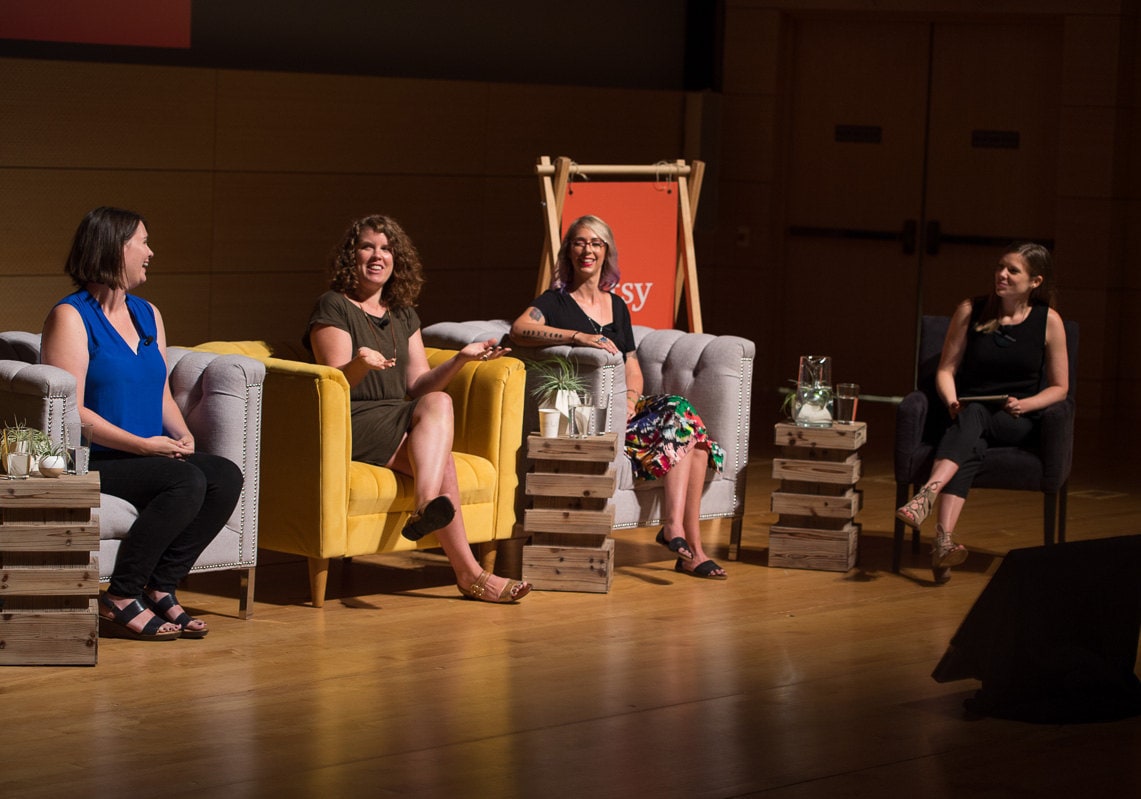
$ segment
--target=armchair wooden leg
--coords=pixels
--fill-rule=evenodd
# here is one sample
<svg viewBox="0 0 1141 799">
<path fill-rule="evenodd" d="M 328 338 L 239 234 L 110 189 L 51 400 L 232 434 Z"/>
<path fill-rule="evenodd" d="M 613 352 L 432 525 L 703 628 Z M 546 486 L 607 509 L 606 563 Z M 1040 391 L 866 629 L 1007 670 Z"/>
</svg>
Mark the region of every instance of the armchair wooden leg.
<svg viewBox="0 0 1141 799">
<path fill-rule="evenodd" d="M 1068 496 L 1068 481 L 1062 485 L 1059 494 L 1057 537 L 1058 543 L 1064 543 L 1066 539 L 1066 527 Z"/>
<path fill-rule="evenodd" d="M 1048 546 L 1055 543 L 1055 532 L 1057 516 L 1058 500 L 1058 495 L 1054 492 L 1043 492 L 1043 499 L 1044 545 Z"/>
<path fill-rule="evenodd" d="M 904 523 L 897 518 L 894 523 L 894 533 L 892 559 L 892 569 L 893 573 L 899 573 L 901 569 L 901 562 L 902 550 L 904 542 Z M 897 508 L 906 503 L 909 498 L 908 490 L 910 486 L 906 483 L 896 483 L 896 506 Z"/>
<path fill-rule="evenodd" d="M 253 616 L 254 610 L 253 602 L 255 583 L 255 567 L 247 569 L 239 570 L 240 585 L 239 590 L 239 619 L 246 620 Z"/>
<path fill-rule="evenodd" d="M 311 598 L 314 608 L 319 608 L 323 606 L 327 587 L 330 560 L 326 558 L 308 558 Z"/>
<path fill-rule="evenodd" d="M 743 522 L 743 516 L 737 516 L 732 519 L 727 559 L 731 561 L 738 561 L 742 534 Z"/>
</svg>

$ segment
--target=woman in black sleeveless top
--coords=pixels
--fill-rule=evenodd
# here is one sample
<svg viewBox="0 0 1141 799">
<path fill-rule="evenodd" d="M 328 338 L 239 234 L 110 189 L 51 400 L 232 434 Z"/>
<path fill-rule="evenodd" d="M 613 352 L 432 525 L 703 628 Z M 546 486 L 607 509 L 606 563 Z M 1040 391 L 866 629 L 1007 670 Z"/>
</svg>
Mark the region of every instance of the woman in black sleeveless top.
<svg viewBox="0 0 1141 799">
<path fill-rule="evenodd" d="M 1054 306 L 1051 255 L 1040 245 L 1030 243 L 1011 246 L 998 263 L 991 294 L 960 302 L 951 320 L 936 376 L 936 388 L 952 419 L 939 444 L 929 482 L 895 513 L 897 518 L 918 530 L 939 497 L 932 566 L 936 582 L 949 580 L 949 568 L 965 561 L 968 551 L 951 537 L 987 445 L 1016 445 L 1030 438 L 1036 430 L 1038 411 L 1064 399 L 1068 393 L 1068 358 L 1063 321 Z"/>
</svg>

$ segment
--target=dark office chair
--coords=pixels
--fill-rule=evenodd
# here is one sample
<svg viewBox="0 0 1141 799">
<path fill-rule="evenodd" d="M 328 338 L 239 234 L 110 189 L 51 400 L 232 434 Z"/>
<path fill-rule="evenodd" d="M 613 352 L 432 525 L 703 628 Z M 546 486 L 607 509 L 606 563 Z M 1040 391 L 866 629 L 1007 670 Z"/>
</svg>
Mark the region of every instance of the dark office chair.
<svg viewBox="0 0 1141 799">
<path fill-rule="evenodd" d="M 1044 540 L 1046 545 L 1065 540 L 1067 493 L 1072 462 L 1079 325 L 1069 320 L 1065 325 L 1069 363 L 1069 391 L 1066 399 L 1043 410 L 1038 439 L 1027 446 L 989 447 L 972 487 L 1043 492 Z M 927 480 L 933 465 L 935 448 L 950 419 L 935 389 L 935 375 L 950 319 L 945 316 L 923 316 L 921 327 L 916 390 L 908 394 L 898 407 L 896 417 L 894 464 L 896 484 L 896 506 L 902 506 Z M 900 570 L 905 524 L 897 519 L 895 523 L 892 569 L 896 573 Z M 919 552 L 919 531 L 914 529 L 912 537 L 913 552 Z"/>
</svg>

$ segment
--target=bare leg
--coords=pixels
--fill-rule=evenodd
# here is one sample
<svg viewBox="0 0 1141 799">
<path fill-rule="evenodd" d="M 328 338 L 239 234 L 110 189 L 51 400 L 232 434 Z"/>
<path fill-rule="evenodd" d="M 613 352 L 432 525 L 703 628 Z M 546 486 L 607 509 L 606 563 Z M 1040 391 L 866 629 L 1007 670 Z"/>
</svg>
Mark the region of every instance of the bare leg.
<svg viewBox="0 0 1141 799">
<path fill-rule="evenodd" d="M 450 396 L 443 392 L 433 392 L 422 397 L 413 416 L 411 429 L 388 465 L 398 472 L 414 477 L 417 508 L 438 496 L 447 496 L 457 511 L 450 524 L 434 532 L 452 567 L 459 585 L 469 587 L 479 579 L 483 571 L 468 542 L 460 508 L 458 480 L 451 451 L 454 437 L 454 418 Z M 487 589 L 493 595 L 498 593 L 509 581 L 491 574 L 486 583 Z"/>
<path fill-rule="evenodd" d="M 691 561 L 682 563 L 688 571 L 710 559 L 703 549 L 700 526 L 700 506 L 705 474 L 708 463 L 708 451 L 700 447 L 695 447 L 678 462 L 664 477 L 664 520 L 667 537 L 680 534 L 684 536 L 694 556 Z M 725 571 L 719 567 L 712 574 L 724 577 Z"/>
<path fill-rule="evenodd" d="M 958 464 L 948 459 L 939 459 L 934 462 L 928 482 L 914 495 L 910 501 L 896 511 L 897 518 L 918 529 L 934 505 L 939 493 L 946 484 L 957 472 L 959 468 Z"/>
</svg>

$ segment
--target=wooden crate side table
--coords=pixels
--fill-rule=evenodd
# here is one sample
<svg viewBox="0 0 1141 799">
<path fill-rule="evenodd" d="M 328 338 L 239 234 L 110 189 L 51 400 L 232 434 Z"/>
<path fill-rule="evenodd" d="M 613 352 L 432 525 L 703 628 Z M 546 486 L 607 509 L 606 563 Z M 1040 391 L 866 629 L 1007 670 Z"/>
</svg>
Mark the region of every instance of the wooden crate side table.
<svg viewBox="0 0 1141 799">
<path fill-rule="evenodd" d="M 769 566 L 837 571 L 845 572 L 854 567 L 858 554 L 858 537 L 860 526 L 854 520 L 862 504 L 862 493 L 855 489 L 863 470 L 858 450 L 866 443 L 867 427 L 863 421 L 823 428 L 808 428 L 789 423 L 775 424 L 774 438 L 780 452 L 773 462 L 773 477 L 781 481 L 779 490 L 772 494 L 772 510 L 779 515 L 778 522 L 770 527 Z"/>
<path fill-rule="evenodd" d="M 99 527 L 92 511 L 100 506 L 98 472 L 80 476 L 66 475 L 56 478 L 30 477 L 24 480 L 0 480 L 0 665 L 96 665 L 98 641 L 97 599 L 99 592 Z"/>
<path fill-rule="evenodd" d="M 582 438 L 528 436 L 527 453 L 533 468 L 526 476 L 525 492 L 532 500 L 532 507 L 524 511 L 524 529 L 531 537 L 531 543 L 523 547 L 523 578 L 531 582 L 536 590 L 553 590 L 604 593 L 609 591 L 613 577 L 614 541 L 609 536 L 613 526 L 614 511 L 609 502 L 617 485 L 613 464 L 618 451 L 617 433 L 610 433 Z"/>
</svg>

